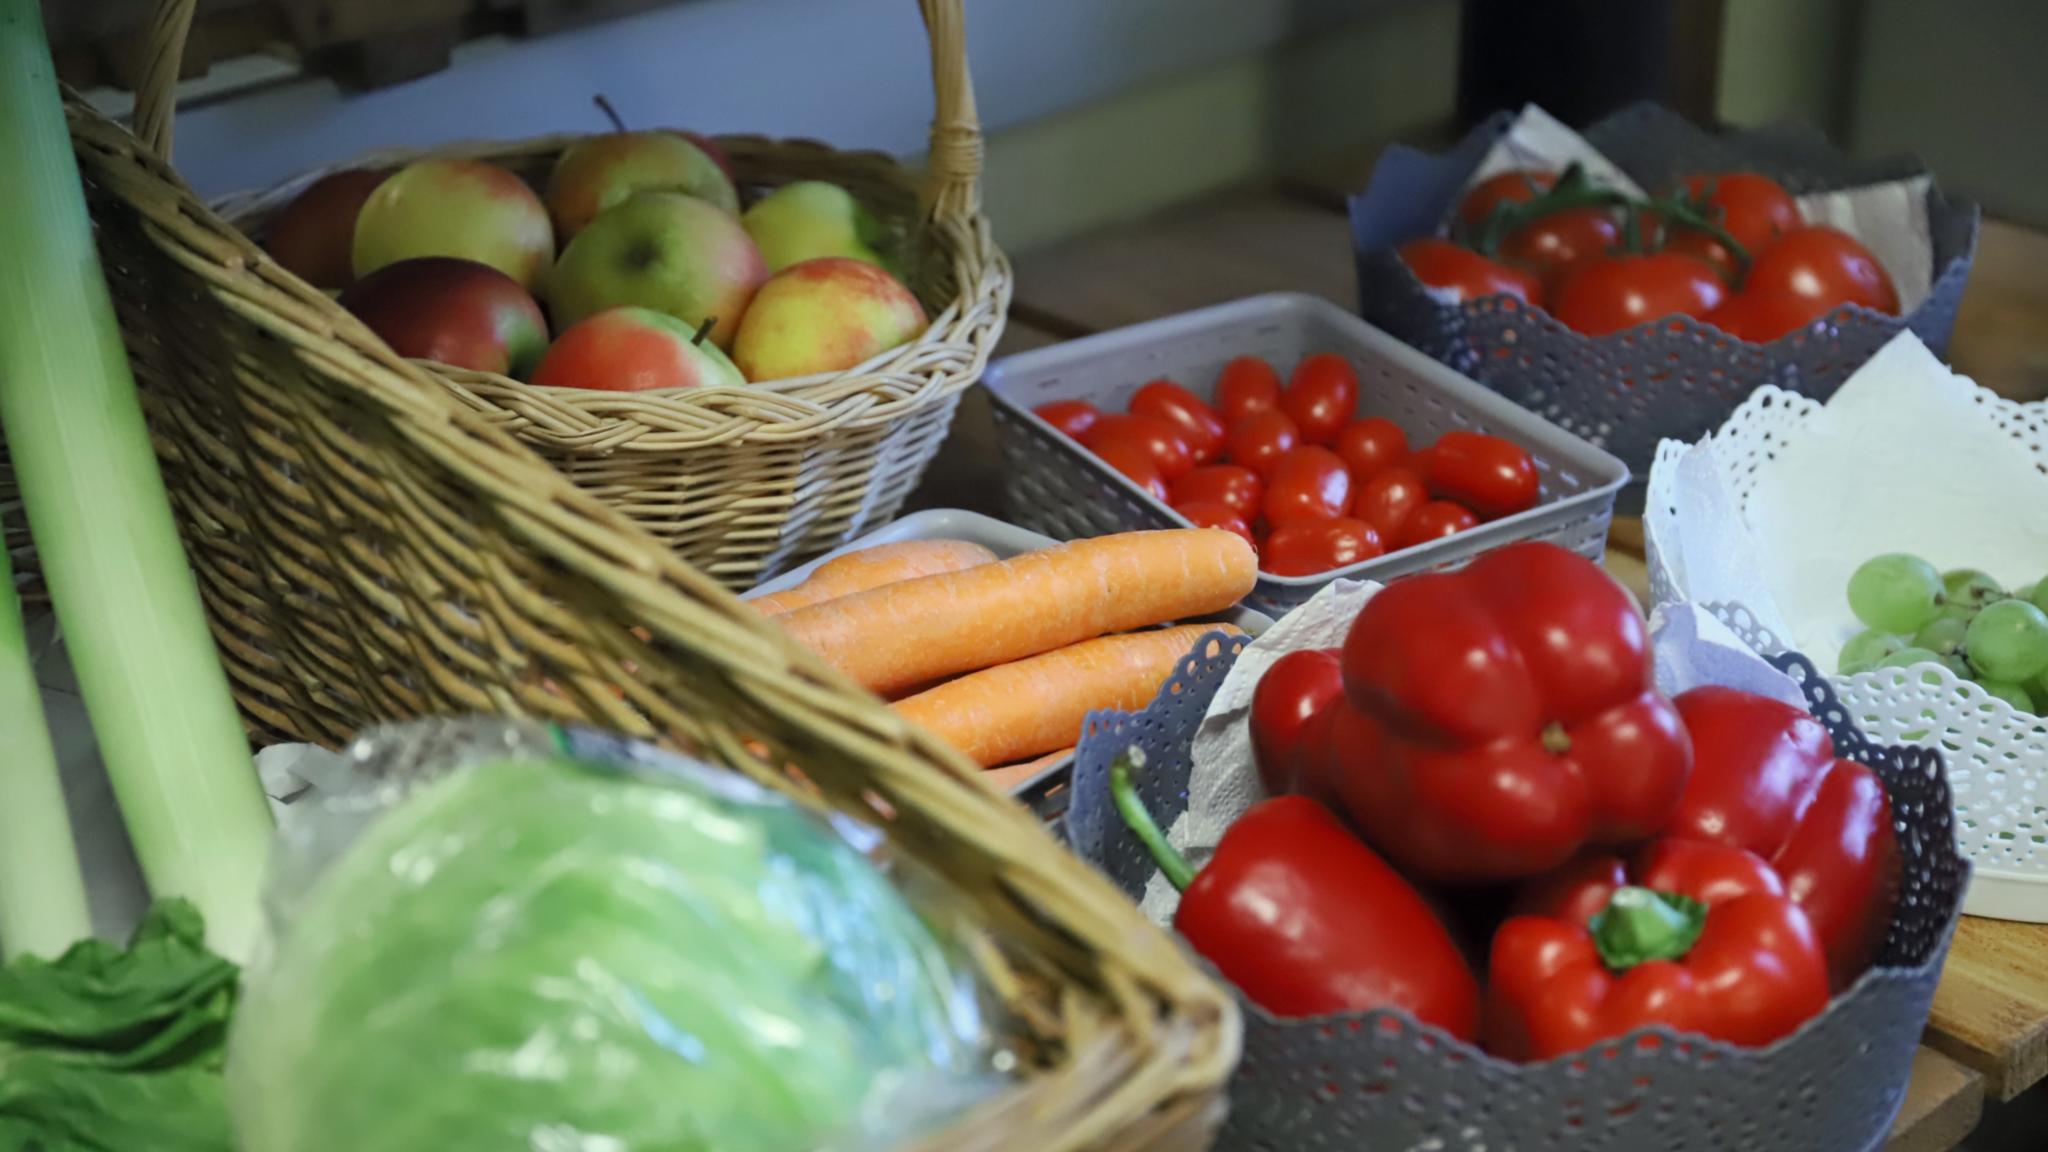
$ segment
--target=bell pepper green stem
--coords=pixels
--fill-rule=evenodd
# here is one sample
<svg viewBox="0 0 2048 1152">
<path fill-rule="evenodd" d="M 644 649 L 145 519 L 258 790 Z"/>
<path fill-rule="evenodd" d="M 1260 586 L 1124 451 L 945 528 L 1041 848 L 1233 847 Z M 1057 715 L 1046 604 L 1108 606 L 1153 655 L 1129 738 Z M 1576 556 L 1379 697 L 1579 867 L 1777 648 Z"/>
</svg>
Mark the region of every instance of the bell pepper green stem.
<svg viewBox="0 0 2048 1152">
<path fill-rule="evenodd" d="M 1185 891 L 1195 878 L 1196 871 L 1181 853 L 1174 849 L 1136 791 L 1134 775 L 1144 769 L 1145 757 L 1140 749 L 1131 746 L 1117 755 L 1110 766 L 1110 786 L 1115 806 L 1126 824 L 1146 847 L 1168 881 L 1179 891 Z"/>
<path fill-rule="evenodd" d="M 1703 903 L 1687 896 L 1628 885 L 1615 891 L 1606 907 L 1592 917 L 1589 926 L 1596 949 L 1608 968 L 1619 973 L 1652 960 L 1674 960 L 1686 956 L 1702 934 L 1708 910 Z"/>
</svg>

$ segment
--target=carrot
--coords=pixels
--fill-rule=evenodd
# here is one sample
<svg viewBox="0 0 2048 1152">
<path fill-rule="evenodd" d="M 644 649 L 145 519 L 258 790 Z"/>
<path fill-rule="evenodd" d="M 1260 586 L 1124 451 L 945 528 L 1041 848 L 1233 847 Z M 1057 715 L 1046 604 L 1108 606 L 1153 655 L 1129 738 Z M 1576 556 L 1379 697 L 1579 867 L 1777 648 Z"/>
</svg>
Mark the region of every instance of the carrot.
<svg viewBox="0 0 2048 1152">
<path fill-rule="evenodd" d="M 1250 545 L 1231 532 L 1213 529 L 1177 529 L 1123 534 L 1071 542 L 964 570 L 897 582 L 784 614 L 778 620 L 795 639 L 863 686 L 885 696 L 911 686 L 1028 657 L 1099 636 L 1226 609 L 1251 590 L 1257 578 L 1257 559 Z"/>
<path fill-rule="evenodd" d="M 822 563 L 803 583 L 793 588 L 753 599 L 750 603 L 765 615 L 777 615 L 890 583 L 952 571 L 997 561 L 996 555 L 981 544 L 951 539 L 928 539 L 883 544 Z"/>
<path fill-rule="evenodd" d="M 1006 792 L 1013 791 L 1047 768 L 1074 753 L 1075 747 L 1065 747 L 1028 761 L 985 770 L 984 777 L 997 787 Z"/>
<path fill-rule="evenodd" d="M 924 726 L 985 767 L 1005 764 L 1072 744 L 1091 710 L 1109 708 L 1131 710 L 1146 706 L 1199 636 L 1218 629 L 1235 634 L 1237 629 L 1212 624 L 1196 624 L 1151 631 L 1102 637 L 968 675 L 892 705 L 900 714 Z"/>
</svg>

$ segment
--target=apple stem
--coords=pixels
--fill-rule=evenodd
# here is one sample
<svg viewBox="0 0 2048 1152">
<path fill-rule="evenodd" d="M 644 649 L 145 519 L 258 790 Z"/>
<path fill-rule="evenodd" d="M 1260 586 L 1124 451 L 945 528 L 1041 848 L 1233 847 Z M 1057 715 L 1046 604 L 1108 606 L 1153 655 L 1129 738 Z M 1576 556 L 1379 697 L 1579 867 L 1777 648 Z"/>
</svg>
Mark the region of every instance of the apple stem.
<svg viewBox="0 0 2048 1152">
<path fill-rule="evenodd" d="M 716 323 L 716 317 L 707 317 L 701 324 L 692 340 L 693 345 L 701 346 Z"/>
<path fill-rule="evenodd" d="M 610 121 L 615 131 L 623 133 L 628 131 L 623 119 L 606 96 L 600 93 L 593 96 L 593 101 L 596 105 Z"/>
</svg>

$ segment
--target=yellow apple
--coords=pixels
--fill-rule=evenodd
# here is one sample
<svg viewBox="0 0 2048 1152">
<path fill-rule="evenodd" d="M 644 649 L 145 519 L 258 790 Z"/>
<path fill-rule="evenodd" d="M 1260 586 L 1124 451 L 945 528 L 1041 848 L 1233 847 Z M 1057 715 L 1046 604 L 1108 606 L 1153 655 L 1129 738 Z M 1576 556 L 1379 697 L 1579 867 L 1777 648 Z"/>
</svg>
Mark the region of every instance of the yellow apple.
<svg viewBox="0 0 2048 1152">
<path fill-rule="evenodd" d="M 664 131 L 615 133 L 587 138 L 570 147 L 558 160 L 548 183 L 547 202 L 558 237 L 565 244 L 600 214 L 642 191 L 673 191 L 700 198 L 732 214 L 738 214 L 738 198 L 733 184 L 712 156 L 682 136 Z"/>
<path fill-rule="evenodd" d="M 748 209 L 742 221 L 774 273 L 806 260 L 831 256 L 847 257 L 887 266 L 876 249 L 886 238 L 885 228 L 842 187 L 822 181 L 800 181 L 783 186 Z"/>
<path fill-rule="evenodd" d="M 927 326 L 926 314 L 915 296 L 897 279 L 873 263 L 845 257 L 826 257 L 799 263 L 772 276 L 756 294 L 741 323 L 732 357 L 748 380 L 757 382 L 844 371 L 918 336 Z"/>
<path fill-rule="evenodd" d="M 413 162 L 388 178 L 369 195 L 357 217 L 352 247 L 353 271 L 358 278 L 401 260 L 440 256 L 471 260 L 496 268 L 530 291 L 539 285 L 554 255 L 554 235 L 547 211 L 536 194 L 513 173 L 483 161 L 460 159 L 431 159 Z"/>
</svg>

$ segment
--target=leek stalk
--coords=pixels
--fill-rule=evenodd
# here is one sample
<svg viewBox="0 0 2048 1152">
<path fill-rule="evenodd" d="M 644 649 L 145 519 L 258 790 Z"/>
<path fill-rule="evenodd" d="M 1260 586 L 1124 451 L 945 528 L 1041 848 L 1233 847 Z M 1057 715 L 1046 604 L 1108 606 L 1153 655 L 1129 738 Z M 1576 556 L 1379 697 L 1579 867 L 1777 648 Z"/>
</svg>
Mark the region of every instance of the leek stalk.
<svg viewBox="0 0 2048 1152">
<path fill-rule="evenodd" d="M 0 0 L 0 413 L 37 550 L 114 793 L 153 896 L 187 898 L 203 912 L 213 949 L 230 960 L 245 961 L 259 920 L 258 895 L 272 827 L 267 808 L 176 530 L 97 255 L 37 0 Z"/>
<path fill-rule="evenodd" d="M 32 955 L 54 958 L 91 931 L 86 891 L 62 791 L 54 748 L 46 725 L 8 555 L 0 548 L 0 731 L 8 742 L 0 768 L 0 954 L 9 959 Z"/>
</svg>

